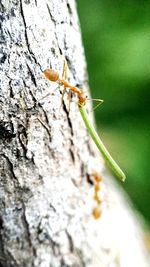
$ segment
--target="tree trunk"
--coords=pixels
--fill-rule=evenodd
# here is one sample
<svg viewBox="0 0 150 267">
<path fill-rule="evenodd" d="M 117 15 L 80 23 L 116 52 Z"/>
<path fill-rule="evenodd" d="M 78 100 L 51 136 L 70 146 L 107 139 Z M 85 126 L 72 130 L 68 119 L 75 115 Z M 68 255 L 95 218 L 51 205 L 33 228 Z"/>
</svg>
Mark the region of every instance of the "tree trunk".
<svg viewBox="0 0 150 267">
<path fill-rule="evenodd" d="M 62 88 L 55 90 L 56 84 L 48 82 L 42 75 L 42 71 L 49 67 L 56 69 L 61 72 L 64 57 L 68 64 L 68 72 L 67 77 L 71 83 L 87 88 L 86 66 L 74 0 L 15 0 L 11 1 L 1 0 L 0 6 L 1 36 L 0 59 L 1 64 L 0 123 L 0 170 L 1 174 L 0 195 L 0 257 L 1 267 L 46 267 L 73 266 L 104 267 L 108 266 L 115 267 L 144 267 L 148 266 L 142 241 L 142 235 L 137 222 L 130 209 L 123 199 L 118 188 L 106 178 L 106 183 L 103 171 L 103 161 L 98 157 L 96 149 L 89 137 L 81 118 L 75 100 L 71 104 L 71 111 L 68 110 L 68 99 L 66 94 L 60 111 Z M 93 187 L 90 174 L 94 171 L 100 173 L 103 179 L 102 186 L 102 216 L 95 221 L 91 214 L 93 203 Z M 49 92 L 52 92 L 49 97 L 40 99 Z M 73 94 L 72 99 L 76 99 Z"/>
</svg>

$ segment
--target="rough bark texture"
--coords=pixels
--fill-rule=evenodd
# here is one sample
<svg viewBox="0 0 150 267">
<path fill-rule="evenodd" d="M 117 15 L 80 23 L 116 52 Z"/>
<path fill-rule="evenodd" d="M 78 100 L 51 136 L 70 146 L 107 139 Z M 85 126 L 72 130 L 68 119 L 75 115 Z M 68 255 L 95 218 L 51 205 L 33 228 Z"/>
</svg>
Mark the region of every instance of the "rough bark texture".
<svg viewBox="0 0 150 267">
<path fill-rule="evenodd" d="M 114 185 L 110 183 L 108 178 L 102 185 L 103 201 L 101 218 L 95 222 L 91 214 L 93 187 L 89 177 L 90 173 L 95 170 L 102 174 L 103 162 L 97 155 L 96 148 L 90 140 L 79 114 L 76 103 L 72 103 L 70 114 L 68 110 L 68 102 L 66 94 L 61 111 L 59 110 L 61 95 L 61 88 L 53 91 L 56 85 L 50 83 L 41 76 L 42 70 L 50 66 L 54 69 L 61 71 L 63 60 L 61 54 L 66 58 L 68 65 L 68 78 L 71 84 L 78 84 L 86 88 L 86 79 L 85 62 L 74 0 L 14 0 L 10 1 L 2 0 L 0 4 L 1 12 L 0 18 L 1 24 L 0 70 L 1 80 L 0 103 L 0 228 L 0 257 L 1 267 L 52 267 L 69 266 L 104 267 L 108 266 L 115 267 L 144 267 L 148 266 L 142 242 L 142 234 L 139 229 L 138 224 L 129 207 L 124 202 Z M 49 97 L 39 101 L 50 89 L 52 93 Z"/>
</svg>

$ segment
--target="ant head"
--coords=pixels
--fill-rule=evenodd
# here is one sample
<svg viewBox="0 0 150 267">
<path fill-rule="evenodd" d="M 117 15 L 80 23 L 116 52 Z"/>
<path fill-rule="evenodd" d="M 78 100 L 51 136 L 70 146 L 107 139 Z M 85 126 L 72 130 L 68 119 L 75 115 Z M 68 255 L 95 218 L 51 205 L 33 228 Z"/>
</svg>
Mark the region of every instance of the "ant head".
<svg viewBox="0 0 150 267">
<path fill-rule="evenodd" d="M 48 80 L 56 82 L 54 81 L 57 81 L 59 79 L 59 75 L 58 72 L 52 69 L 45 69 L 43 72 L 43 73 Z"/>
<path fill-rule="evenodd" d="M 97 183 L 101 182 L 102 179 L 100 174 L 96 171 L 93 171 L 92 173 L 92 177 L 93 177 L 95 182 Z"/>
<path fill-rule="evenodd" d="M 86 97 L 84 92 L 83 89 L 80 89 L 80 93 L 78 93 L 79 102 L 83 104 L 85 104 L 86 100 Z"/>
</svg>

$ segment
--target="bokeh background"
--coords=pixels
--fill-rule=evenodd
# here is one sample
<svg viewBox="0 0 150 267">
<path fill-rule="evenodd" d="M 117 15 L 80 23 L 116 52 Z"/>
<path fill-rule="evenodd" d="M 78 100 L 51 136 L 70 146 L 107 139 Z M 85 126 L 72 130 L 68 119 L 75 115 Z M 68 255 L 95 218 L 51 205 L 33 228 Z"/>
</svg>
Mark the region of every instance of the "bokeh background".
<svg viewBox="0 0 150 267">
<path fill-rule="evenodd" d="M 148 223 L 150 223 L 150 132 L 149 117 L 150 95 L 149 84 L 150 86 L 149 64 L 150 60 L 149 56 L 150 38 L 149 1 L 143 0 L 117 0 L 77 0 L 77 5 L 88 68 L 89 80 L 92 97 L 104 99 L 104 103 L 95 112 L 96 122 L 102 138 L 118 163 L 121 165 L 127 176 L 127 180 L 123 186 L 128 193 L 137 209 L 142 213 Z"/>
</svg>

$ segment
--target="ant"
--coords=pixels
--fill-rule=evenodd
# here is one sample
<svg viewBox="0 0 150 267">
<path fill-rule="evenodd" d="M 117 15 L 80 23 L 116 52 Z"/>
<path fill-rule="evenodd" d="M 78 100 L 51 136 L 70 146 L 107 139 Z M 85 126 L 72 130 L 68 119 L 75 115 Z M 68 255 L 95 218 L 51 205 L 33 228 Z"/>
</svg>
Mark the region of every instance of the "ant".
<svg viewBox="0 0 150 267">
<path fill-rule="evenodd" d="M 78 87 L 70 85 L 68 81 L 66 79 L 67 67 L 67 63 L 65 59 L 64 61 L 62 74 L 62 78 L 60 78 L 58 72 L 56 70 L 50 69 L 45 69 L 43 72 L 43 73 L 47 79 L 53 82 L 59 83 L 57 84 L 60 86 L 64 86 L 64 89 L 62 95 L 62 102 L 64 97 L 65 89 L 68 88 L 69 90 L 69 100 L 71 97 L 70 93 L 76 93 L 76 94 L 78 98 L 78 106 L 85 105 L 87 99 L 88 100 L 92 100 L 97 101 L 99 102 L 97 106 L 94 109 L 98 107 L 103 101 L 104 100 L 98 99 L 88 99 L 83 90 L 84 89 L 79 89 Z M 49 92 L 44 98 L 46 97 L 51 94 Z"/>
<path fill-rule="evenodd" d="M 70 92 L 76 93 L 76 94 L 78 98 L 78 106 L 81 116 L 90 135 L 99 150 L 111 168 L 121 181 L 125 181 L 126 176 L 125 175 L 121 169 L 112 157 L 104 145 L 102 141 L 98 135 L 95 129 L 91 123 L 86 110 L 84 106 L 85 106 L 86 100 L 88 100 L 83 90 L 78 88 L 78 87 L 70 85 L 66 78 L 67 63 L 65 59 L 63 66 L 62 78 L 60 78 L 58 73 L 56 70 L 50 69 L 45 69 L 43 73 L 47 79 L 58 84 L 58 86 L 64 86 L 64 89 L 62 95 L 62 102 L 67 87 L 69 90 L 69 98 L 71 98 L 70 94 L 72 93 Z M 103 101 L 104 100 L 98 99 L 92 99 L 99 102 L 97 106 L 95 108 L 100 105 Z M 44 98 L 51 94 L 49 93 L 48 93 Z M 69 108 L 70 106 L 70 101 L 69 103 Z"/>
<path fill-rule="evenodd" d="M 96 206 L 95 204 L 92 210 L 92 214 L 95 219 L 96 219 L 100 218 L 101 214 L 101 200 L 99 196 L 99 192 L 101 188 L 100 184 L 102 179 L 100 175 L 95 171 L 90 175 L 93 177 L 94 187 L 94 193 L 93 198 L 96 204 Z"/>
</svg>

